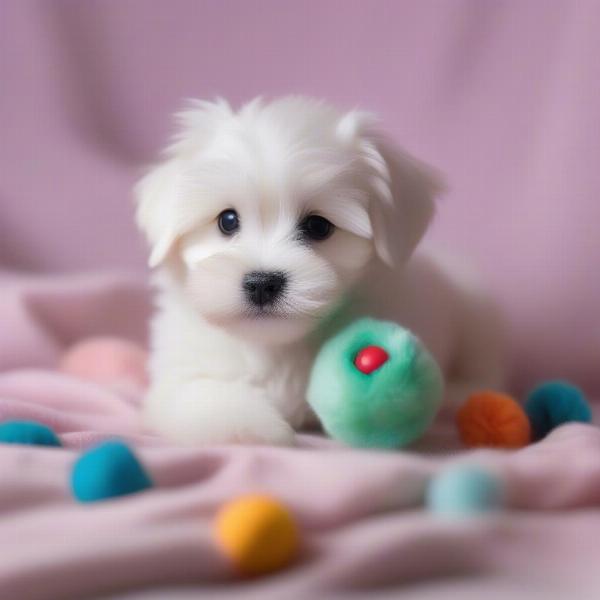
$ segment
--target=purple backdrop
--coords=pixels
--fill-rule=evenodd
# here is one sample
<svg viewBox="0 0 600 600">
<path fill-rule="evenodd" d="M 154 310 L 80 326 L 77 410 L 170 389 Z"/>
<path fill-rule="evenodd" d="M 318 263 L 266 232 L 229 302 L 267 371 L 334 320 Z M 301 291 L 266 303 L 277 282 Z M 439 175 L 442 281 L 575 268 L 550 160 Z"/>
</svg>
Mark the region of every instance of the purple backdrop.
<svg viewBox="0 0 600 600">
<path fill-rule="evenodd" d="M 394 137 L 411 151 L 445 171 L 451 190 L 441 202 L 432 236 L 438 244 L 466 254 L 480 266 L 510 316 L 513 353 L 519 381 L 526 384 L 539 377 L 566 375 L 600 388 L 600 200 L 600 3 L 591 0 L 482 2 L 461 0 L 369 1 L 337 0 L 296 1 L 103 0 L 36 2 L 25 0 L 2 0 L 0 12 L 0 265 L 21 270 L 74 271 L 111 267 L 144 269 L 144 247 L 132 224 L 131 187 L 142 164 L 152 159 L 170 132 L 170 114 L 180 106 L 182 98 L 224 96 L 237 103 L 255 96 L 297 92 L 324 97 L 343 106 L 359 106 L 377 111 Z"/>
</svg>

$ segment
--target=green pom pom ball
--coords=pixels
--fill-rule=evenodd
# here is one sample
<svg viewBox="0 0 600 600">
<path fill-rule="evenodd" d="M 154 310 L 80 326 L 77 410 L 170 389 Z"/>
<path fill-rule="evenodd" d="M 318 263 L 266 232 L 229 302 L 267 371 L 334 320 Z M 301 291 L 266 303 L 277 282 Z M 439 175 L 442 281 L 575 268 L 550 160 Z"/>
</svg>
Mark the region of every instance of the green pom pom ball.
<svg viewBox="0 0 600 600">
<path fill-rule="evenodd" d="M 309 403 L 321 421 L 324 428 L 331 436 L 352 446 L 379 448 L 394 448 L 406 446 L 420 437 L 431 424 L 441 404 L 443 388 L 443 378 L 437 363 L 416 337 L 395 323 L 366 318 L 355 322 L 327 341 L 317 355 L 310 378 L 307 395 Z"/>
</svg>

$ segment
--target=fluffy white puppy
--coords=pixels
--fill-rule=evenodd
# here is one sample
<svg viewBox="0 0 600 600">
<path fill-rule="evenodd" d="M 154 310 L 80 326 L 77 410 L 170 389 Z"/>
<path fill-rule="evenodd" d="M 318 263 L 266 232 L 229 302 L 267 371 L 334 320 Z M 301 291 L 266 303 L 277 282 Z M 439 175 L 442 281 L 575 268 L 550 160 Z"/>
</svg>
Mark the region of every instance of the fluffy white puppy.
<svg viewBox="0 0 600 600">
<path fill-rule="evenodd" d="M 439 182 L 427 167 L 389 145 L 375 130 L 372 116 L 358 111 L 341 114 L 328 104 L 301 97 L 287 97 L 270 102 L 256 99 L 235 112 L 226 102 L 195 102 L 179 116 L 179 131 L 162 161 L 137 184 L 137 221 L 151 245 L 150 266 L 157 269 L 158 310 L 152 326 L 151 383 L 145 413 L 149 427 L 174 440 L 190 444 L 230 442 L 292 444 L 295 430 L 311 416 L 304 396 L 309 369 L 322 336 L 361 314 L 393 320 L 414 330 L 446 370 L 450 390 L 459 389 L 461 398 L 468 387 L 497 384 L 500 371 L 495 334 L 489 324 L 489 306 L 473 287 L 450 278 L 427 257 L 410 257 L 432 218 Z"/>
</svg>

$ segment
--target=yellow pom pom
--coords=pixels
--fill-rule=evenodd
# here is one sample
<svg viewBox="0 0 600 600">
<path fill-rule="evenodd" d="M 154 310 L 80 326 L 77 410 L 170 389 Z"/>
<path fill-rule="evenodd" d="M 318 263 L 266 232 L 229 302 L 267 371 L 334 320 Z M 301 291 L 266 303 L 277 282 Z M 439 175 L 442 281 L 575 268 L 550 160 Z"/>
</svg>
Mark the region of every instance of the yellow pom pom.
<svg viewBox="0 0 600 600">
<path fill-rule="evenodd" d="M 457 413 L 457 426 L 461 439 L 466 446 L 473 447 L 520 448 L 530 443 L 531 437 L 531 430 L 529 420 L 524 410 L 514 399 L 507 395 L 492 391 L 482 391 L 471 395 Z"/>
<path fill-rule="evenodd" d="M 274 498 L 264 495 L 245 495 L 226 504 L 219 510 L 216 518 L 214 531 L 217 543 L 221 549 L 233 562 L 240 572 L 246 575 L 259 575 L 277 570 L 287 565 L 296 555 L 299 545 L 299 533 L 295 520 L 287 508 Z"/>
</svg>

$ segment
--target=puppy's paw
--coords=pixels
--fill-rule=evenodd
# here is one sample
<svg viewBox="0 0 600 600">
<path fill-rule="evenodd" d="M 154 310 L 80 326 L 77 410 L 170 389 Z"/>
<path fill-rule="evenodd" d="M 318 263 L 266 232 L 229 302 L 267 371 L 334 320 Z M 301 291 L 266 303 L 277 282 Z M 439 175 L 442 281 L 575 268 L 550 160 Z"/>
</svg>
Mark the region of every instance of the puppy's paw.
<svg viewBox="0 0 600 600">
<path fill-rule="evenodd" d="M 241 424 L 231 438 L 229 433 L 225 431 L 222 436 L 224 442 L 244 444 L 263 444 L 279 446 L 294 446 L 296 440 L 295 433 L 291 426 L 276 412 L 273 414 L 262 414 L 259 419 L 255 417 L 252 421 Z"/>
<path fill-rule="evenodd" d="M 146 404 L 146 422 L 153 430 L 175 442 L 193 446 L 234 443 L 243 444 L 293 445 L 295 441 L 295 434 L 292 428 L 283 418 L 274 406 L 267 400 L 259 389 L 235 382 L 224 382 L 203 380 L 167 388 L 165 385 L 151 391 Z"/>
</svg>

